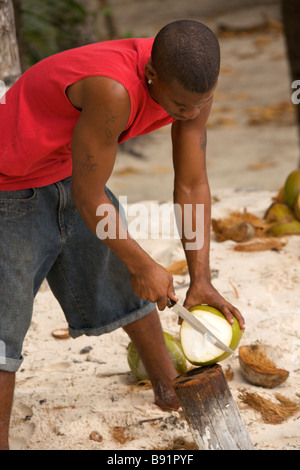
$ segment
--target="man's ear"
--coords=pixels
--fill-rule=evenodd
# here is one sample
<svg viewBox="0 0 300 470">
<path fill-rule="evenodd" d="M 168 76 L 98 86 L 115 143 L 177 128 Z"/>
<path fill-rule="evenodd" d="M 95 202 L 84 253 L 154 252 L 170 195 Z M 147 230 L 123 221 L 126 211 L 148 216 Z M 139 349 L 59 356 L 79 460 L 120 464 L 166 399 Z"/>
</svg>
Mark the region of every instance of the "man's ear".
<svg viewBox="0 0 300 470">
<path fill-rule="evenodd" d="M 151 80 L 152 82 L 157 78 L 157 74 L 152 64 L 151 57 L 145 66 L 145 74 L 148 82 L 148 80 Z"/>
</svg>

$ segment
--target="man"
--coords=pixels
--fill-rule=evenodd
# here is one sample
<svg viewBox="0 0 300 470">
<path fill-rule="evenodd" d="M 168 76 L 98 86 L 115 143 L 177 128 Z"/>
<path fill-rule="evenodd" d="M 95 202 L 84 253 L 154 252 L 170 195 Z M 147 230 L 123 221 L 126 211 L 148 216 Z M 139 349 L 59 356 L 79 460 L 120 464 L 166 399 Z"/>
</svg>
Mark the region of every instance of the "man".
<svg viewBox="0 0 300 470">
<path fill-rule="evenodd" d="M 213 305 L 223 311 L 230 323 L 235 316 L 244 329 L 242 314 L 215 290 L 210 281 L 209 259 L 210 195 L 205 166 L 206 124 L 210 111 L 219 72 L 220 57 L 218 40 L 207 27 L 195 21 L 179 21 L 165 26 L 154 39 L 132 39 L 93 44 L 61 53 L 45 59 L 28 70 L 7 93 L 5 106 L 0 107 L 0 209 L 1 213 L 0 256 L 0 339 L 5 345 L 7 355 L 0 366 L 0 440 L 3 449 L 8 447 L 8 429 L 13 396 L 15 375 L 22 361 L 22 344 L 31 320 L 33 299 L 42 281 L 47 279 L 65 314 L 71 336 L 103 334 L 122 326 L 135 344 L 152 381 L 156 404 L 164 410 L 173 410 L 179 407 L 171 382 L 177 374 L 167 352 L 155 303 L 160 311 L 167 306 L 167 297 L 177 300 L 171 275 L 151 258 L 128 234 L 125 223 L 116 215 L 123 210 L 105 185 L 113 170 L 118 144 L 132 137 L 147 133 L 172 122 L 173 157 L 175 174 L 174 201 L 184 209 L 184 204 L 205 204 L 204 244 L 201 249 L 187 250 L 184 229 L 182 237 L 191 279 L 185 302 L 186 307 L 201 303 Z M 108 211 L 116 226 L 116 236 L 100 240 L 96 234 L 98 208 L 105 204 L 114 211 Z M 197 215 L 193 210 L 193 227 Z"/>
</svg>

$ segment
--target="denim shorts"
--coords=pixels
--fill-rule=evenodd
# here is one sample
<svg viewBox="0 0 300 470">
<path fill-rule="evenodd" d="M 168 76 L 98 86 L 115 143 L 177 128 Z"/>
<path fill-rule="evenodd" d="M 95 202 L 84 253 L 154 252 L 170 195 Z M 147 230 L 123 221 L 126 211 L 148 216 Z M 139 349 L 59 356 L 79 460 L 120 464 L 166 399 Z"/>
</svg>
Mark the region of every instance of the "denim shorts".
<svg viewBox="0 0 300 470">
<path fill-rule="evenodd" d="M 12 191 L 0 191 L 0 369 L 13 372 L 18 370 L 23 360 L 22 353 L 23 342 L 31 322 L 34 298 L 43 280 L 47 280 L 64 313 L 69 326 L 69 335 L 74 338 L 84 334 L 89 336 L 107 333 L 124 326 L 147 315 L 155 308 L 155 304 L 135 296 L 130 283 L 130 272 L 121 260 L 95 235 L 89 230 L 81 218 L 70 196 L 71 177 L 46 187 Z M 124 212 L 113 194 L 106 187 L 106 193 L 124 219 Z"/>
</svg>

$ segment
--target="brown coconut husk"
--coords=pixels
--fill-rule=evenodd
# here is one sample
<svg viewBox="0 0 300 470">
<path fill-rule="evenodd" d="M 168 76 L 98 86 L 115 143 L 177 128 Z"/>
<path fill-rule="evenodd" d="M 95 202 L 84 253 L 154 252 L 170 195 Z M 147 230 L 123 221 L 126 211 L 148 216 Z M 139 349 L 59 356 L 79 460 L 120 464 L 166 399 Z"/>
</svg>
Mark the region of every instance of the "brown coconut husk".
<svg viewBox="0 0 300 470">
<path fill-rule="evenodd" d="M 228 217 L 224 219 L 212 219 L 212 227 L 218 241 L 221 242 L 228 240 L 232 240 L 237 242 L 241 242 L 249 240 L 255 237 L 259 237 L 269 229 L 270 225 L 265 220 L 250 213 L 246 209 L 242 212 L 231 212 Z"/>
<path fill-rule="evenodd" d="M 278 368 L 275 363 L 268 358 L 265 346 L 259 343 L 255 343 L 255 344 L 239 347 L 239 361 L 242 374 L 250 383 L 267 388 L 274 388 L 287 380 L 289 373 L 287 370 Z"/>
<path fill-rule="evenodd" d="M 270 237 L 268 238 L 262 238 L 252 241 L 241 244 L 236 245 L 234 248 L 235 251 L 244 252 L 265 251 L 270 250 L 278 252 L 280 252 L 282 248 L 286 245 L 286 240 L 275 238 L 277 237 Z"/>
<path fill-rule="evenodd" d="M 294 415 L 298 412 L 300 408 L 298 404 L 278 393 L 274 395 L 278 402 L 279 403 L 275 403 L 268 399 L 263 397 L 256 393 L 248 392 L 244 389 L 239 389 L 240 393 L 239 398 L 242 402 L 248 405 L 260 413 L 264 422 L 268 424 L 279 424 L 290 417 Z"/>
</svg>

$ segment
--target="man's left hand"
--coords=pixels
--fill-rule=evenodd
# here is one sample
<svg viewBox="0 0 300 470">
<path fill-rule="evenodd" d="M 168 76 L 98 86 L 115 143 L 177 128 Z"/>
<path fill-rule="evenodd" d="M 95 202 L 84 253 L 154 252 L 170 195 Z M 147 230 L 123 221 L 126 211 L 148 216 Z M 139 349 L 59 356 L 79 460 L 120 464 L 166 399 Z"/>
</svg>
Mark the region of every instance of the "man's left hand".
<svg viewBox="0 0 300 470">
<path fill-rule="evenodd" d="M 186 297 L 184 304 L 184 307 L 188 309 L 196 305 L 205 304 L 212 306 L 221 311 L 224 315 L 229 323 L 232 324 L 234 316 L 237 320 L 241 329 L 244 330 L 245 328 L 245 322 L 243 317 L 239 310 L 223 298 L 214 287 L 209 280 L 205 280 L 191 286 L 190 287 L 187 292 Z M 179 318 L 179 324 L 183 321 Z"/>
</svg>

